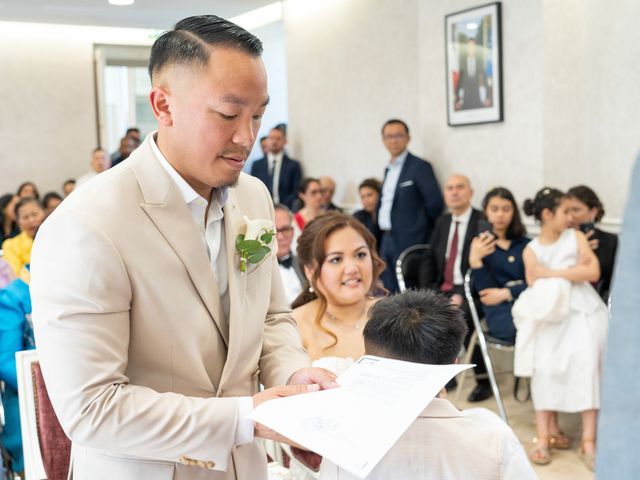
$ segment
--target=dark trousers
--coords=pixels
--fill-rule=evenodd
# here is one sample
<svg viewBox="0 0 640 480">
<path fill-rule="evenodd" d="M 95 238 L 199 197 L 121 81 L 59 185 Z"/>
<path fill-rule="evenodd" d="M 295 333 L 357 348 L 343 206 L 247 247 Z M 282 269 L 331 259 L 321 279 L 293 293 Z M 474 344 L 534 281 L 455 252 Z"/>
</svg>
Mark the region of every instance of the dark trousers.
<svg viewBox="0 0 640 480">
<path fill-rule="evenodd" d="M 468 329 L 468 330 L 464 343 L 467 350 L 469 347 L 469 343 L 474 332 L 475 332 L 475 328 L 471 314 L 470 308 L 464 293 L 464 287 L 461 285 L 454 285 L 453 293 L 459 294 L 463 297 L 463 302 L 460 308 L 464 314 Z M 486 365 L 483 358 L 479 344 L 476 344 L 472 356 L 471 362 L 475 364 L 474 371 L 477 384 L 487 384 L 489 383 L 487 375 Z"/>
<path fill-rule="evenodd" d="M 395 272 L 395 264 L 401 252 L 397 251 L 394 239 L 389 233 L 383 233 L 379 250 L 381 258 L 385 261 L 386 267 L 380 277 L 385 287 L 389 292 L 390 294 L 397 293 L 399 289 Z"/>
</svg>

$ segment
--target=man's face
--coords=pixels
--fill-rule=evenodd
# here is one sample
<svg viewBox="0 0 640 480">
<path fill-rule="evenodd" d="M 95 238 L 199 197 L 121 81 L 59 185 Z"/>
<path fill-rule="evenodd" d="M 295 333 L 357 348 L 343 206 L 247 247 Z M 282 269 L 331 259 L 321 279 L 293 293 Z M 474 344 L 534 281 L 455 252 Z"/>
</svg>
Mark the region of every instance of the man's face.
<svg viewBox="0 0 640 480">
<path fill-rule="evenodd" d="M 151 98 L 155 113 L 159 120 L 158 146 L 167 159 L 183 178 L 201 195 L 208 199 L 211 188 L 222 188 L 236 183 L 255 140 L 268 100 L 266 72 L 262 60 L 235 49 L 223 48 L 212 48 L 207 67 L 166 66 L 154 81 Z"/>
<path fill-rule="evenodd" d="M 272 129 L 268 136 L 268 143 L 270 150 L 270 152 L 275 154 L 280 153 L 284 149 L 286 142 L 286 138 L 284 134 L 281 130 L 277 129 Z"/>
<path fill-rule="evenodd" d="M 134 142 L 139 145 L 141 140 L 140 133 L 140 132 L 134 130 L 127 132 L 126 136 L 132 139 L 133 139 Z"/>
<path fill-rule="evenodd" d="M 473 193 L 473 191 L 467 178 L 459 175 L 456 175 L 449 178 L 445 184 L 444 193 L 444 197 L 445 203 L 449 209 L 464 210 L 470 206 Z"/>
<path fill-rule="evenodd" d="M 290 254 L 294 231 L 289 216 L 287 212 L 276 208 L 275 213 L 275 221 L 276 235 L 278 246 L 277 258 L 281 258 Z"/>
<path fill-rule="evenodd" d="M 73 182 L 66 182 L 63 186 L 63 191 L 65 196 L 67 196 L 73 191 L 75 187 L 75 183 Z"/>
<path fill-rule="evenodd" d="M 322 194 L 322 205 L 327 206 L 331 204 L 332 199 L 335 189 L 335 182 L 329 177 L 321 177 L 320 182 Z"/>
<path fill-rule="evenodd" d="M 398 123 L 392 123 L 383 128 L 383 141 L 385 146 L 391 155 L 391 156 L 395 158 L 407 148 L 410 138 L 403 125 Z"/>
<path fill-rule="evenodd" d="M 130 136 L 126 136 L 121 139 L 120 148 L 120 152 L 122 157 L 126 158 L 139 146 L 140 140 Z"/>
<path fill-rule="evenodd" d="M 99 150 L 92 153 L 91 166 L 96 173 L 100 173 L 108 169 L 110 165 L 110 160 L 108 156 L 106 151 L 102 150 Z"/>
</svg>

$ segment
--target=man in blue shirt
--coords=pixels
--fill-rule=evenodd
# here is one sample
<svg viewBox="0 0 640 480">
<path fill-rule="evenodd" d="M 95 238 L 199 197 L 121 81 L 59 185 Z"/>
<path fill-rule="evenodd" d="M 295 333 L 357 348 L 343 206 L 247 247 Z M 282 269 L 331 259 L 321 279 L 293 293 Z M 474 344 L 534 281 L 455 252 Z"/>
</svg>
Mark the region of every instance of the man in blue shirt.
<svg viewBox="0 0 640 480">
<path fill-rule="evenodd" d="M 388 265 L 381 277 L 386 288 L 393 292 L 399 290 L 395 274 L 395 264 L 400 254 L 409 247 L 417 244 L 428 243 L 436 219 L 443 211 L 443 197 L 432 167 L 430 163 L 410 153 L 407 149 L 410 138 L 408 125 L 403 121 L 398 119 L 390 119 L 382 127 L 382 137 L 384 144 L 392 157 L 386 169 L 381 198 L 379 203 L 378 222 L 383 233 L 379 252 Z"/>
</svg>

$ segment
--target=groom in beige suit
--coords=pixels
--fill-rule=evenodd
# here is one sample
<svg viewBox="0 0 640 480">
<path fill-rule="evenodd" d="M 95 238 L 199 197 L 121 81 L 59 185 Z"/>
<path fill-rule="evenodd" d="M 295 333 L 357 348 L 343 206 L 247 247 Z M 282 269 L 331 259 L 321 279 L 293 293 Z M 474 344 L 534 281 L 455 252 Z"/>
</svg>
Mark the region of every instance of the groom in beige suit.
<svg viewBox="0 0 640 480">
<path fill-rule="evenodd" d="M 261 58 L 261 41 L 228 21 L 213 16 L 189 17 L 158 38 L 152 49 L 149 69 L 152 77 L 151 105 L 160 125 L 126 161 L 91 180 L 69 196 L 40 229 L 32 254 L 32 281 L 33 313 L 39 356 L 53 406 L 64 429 L 73 442 L 73 476 L 74 480 L 266 479 L 266 454 L 254 437 L 277 438 L 276 434 L 247 418 L 252 408 L 265 400 L 335 386 L 333 374 L 310 367 L 286 302 L 274 251 L 241 273 L 235 243 L 237 235 L 246 231 L 245 219 L 273 219 L 273 208 L 268 191 L 260 181 L 241 173 L 268 101 L 266 74 Z"/>
</svg>

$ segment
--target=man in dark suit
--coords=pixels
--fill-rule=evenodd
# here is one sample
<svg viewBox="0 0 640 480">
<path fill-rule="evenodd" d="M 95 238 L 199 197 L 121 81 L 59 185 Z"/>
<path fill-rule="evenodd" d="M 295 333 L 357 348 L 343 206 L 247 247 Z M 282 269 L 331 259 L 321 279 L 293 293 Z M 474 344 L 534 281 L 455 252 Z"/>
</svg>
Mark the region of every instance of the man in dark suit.
<svg viewBox="0 0 640 480">
<path fill-rule="evenodd" d="M 393 292 L 399 290 L 395 274 L 395 264 L 400 254 L 410 246 L 428 242 L 436 219 L 441 214 L 443 207 L 443 200 L 441 191 L 430 163 L 408 152 L 407 147 L 410 140 L 409 129 L 406 123 L 395 118 L 386 122 L 381 130 L 384 144 L 391 155 L 391 159 L 386 169 L 378 211 L 378 221 L 382 234 L 380 254 L 388 265 L 381 277 L 386 288 Z"/>
<path fill-rule="evenodd" d="M 453 303 L 458 304 L 466 317 L 469 328 L 465 343 L 467 347 L 474 329 L 470 314 L 469 308 L 464 295 L 464 276 L 469 267 L 469 257 L 471 241 L 478 233 L 478 222 L 482 217 L 482 212 L 472 207 L 471 202 L 473 191 L 469 179 L 463 175 L 455 174 L 448 179 L 444 188 L 444 199 L 449 212 L 438 218 L 430 240 L 432 256 L 433 277 L 427 282 L 440 291 L 449 294 Z M 471 403 L 483 400 L 491 396 L 491 389 L 486 376 L 486 368 L 480 352 L 477 347 L 474 352 L 473 361 L 477 366 L 475 370 L 477 385 L 468 398 Z"/>
<path fill-rule="evenodd" d="M 291 208 L 294 201 L 297 197 L 298 193 L 298 189 L 302 176 L 301 167 L 299 162 L 288 157 L 284 150 L 286 143 L 286 134 L 284 128 L 279 126 L 272 128 L 268 136 L 268 147 L 269 151 L 267 156 L 254 162 L 251 169 L 251 175 L 260 179 L 267 187 L 273 199 L 274 203 L 281 203 Z"/>
</svg>

